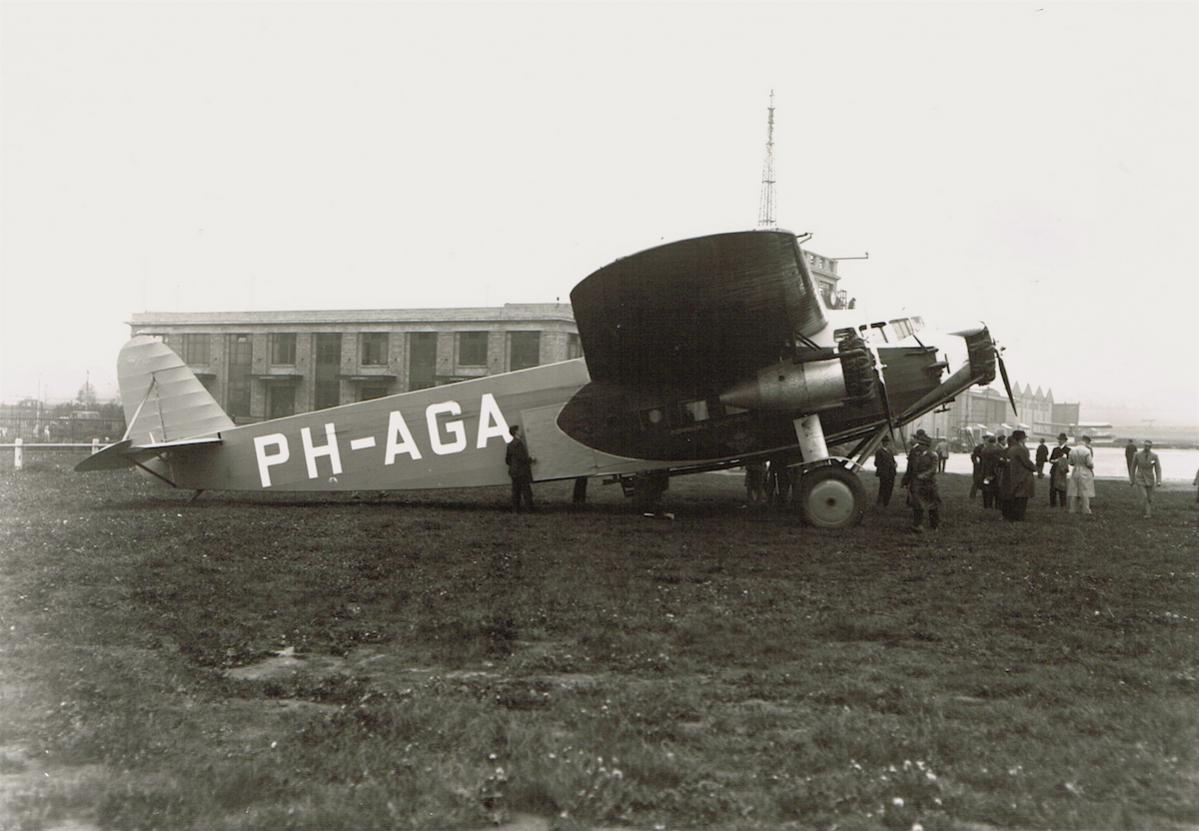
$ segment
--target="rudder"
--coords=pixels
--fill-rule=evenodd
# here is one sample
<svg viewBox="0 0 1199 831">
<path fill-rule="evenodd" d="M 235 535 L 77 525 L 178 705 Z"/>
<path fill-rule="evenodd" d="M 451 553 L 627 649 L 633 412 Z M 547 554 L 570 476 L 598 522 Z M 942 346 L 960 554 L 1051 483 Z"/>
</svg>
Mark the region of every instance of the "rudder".
<svg viewBox="0 0 1199 831">
<path fill-rule="evenodd" d="M 123 438 L 131 440 L 136 444 L 152 444 L 210 435 L 236 426 L 184 361 L 161 340 L 146 335 L 132 338 L 122 349 L 117 362 L 119 389 L 128 427 Z"/>
</svg>

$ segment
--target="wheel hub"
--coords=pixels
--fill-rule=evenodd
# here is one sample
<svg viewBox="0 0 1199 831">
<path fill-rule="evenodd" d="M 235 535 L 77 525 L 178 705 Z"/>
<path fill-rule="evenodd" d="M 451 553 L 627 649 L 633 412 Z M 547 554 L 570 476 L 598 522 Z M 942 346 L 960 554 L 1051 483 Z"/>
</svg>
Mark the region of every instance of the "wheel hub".
<svg viewBox="0 0 1199 831">
<path fill-rule="evenodd" d="M 839 526 L 849 521 L 855 510 L 855 500 L 853 491 L 845 482 L 834 479 L 827 479 L 815 484 L 809 492 L 806 507 L 808 517 L 812 523 L 818 525 Z"/>
</svg>

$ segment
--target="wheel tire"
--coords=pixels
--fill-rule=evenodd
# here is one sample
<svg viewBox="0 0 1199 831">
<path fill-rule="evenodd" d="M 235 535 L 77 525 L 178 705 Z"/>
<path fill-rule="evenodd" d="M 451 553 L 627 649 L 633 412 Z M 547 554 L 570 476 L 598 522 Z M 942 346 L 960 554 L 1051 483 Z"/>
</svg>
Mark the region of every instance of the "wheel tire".
<svg viewBox="0 0 1199 831">
<path fill-rule="evenodd" d="M 860 522 L 866 506 L 865 490 L 858 477 L 853 473 L 840 466 L 825 466 L 806 472 L 801 476 L 799 484 L 799 503 L 804 521 L 814 527 L 836 529 L 851 527 Z"/>
</svg>

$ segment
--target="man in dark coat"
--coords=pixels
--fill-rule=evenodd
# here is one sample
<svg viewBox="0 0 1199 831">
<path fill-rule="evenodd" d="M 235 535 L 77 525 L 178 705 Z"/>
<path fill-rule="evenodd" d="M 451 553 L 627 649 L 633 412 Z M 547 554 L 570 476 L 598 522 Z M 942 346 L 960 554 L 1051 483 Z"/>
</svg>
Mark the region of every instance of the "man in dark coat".
<svg viewBox="0 0 1199 831">
<path fill-rule="evenodd" d="M 1050 475 L 1050 485 L 1049 504 L 1051 508 L 1060 505 L 1061 509 L 1066 507 L 1067 480 L 1069 475 L 1068 459 L 1070 450 L 1068 443 L 1068 436 L 1061 432 L 1058 436 L 1058 445 L 1051 451 L 1049 461 L 1051 470 Z"/>
<path fill-rule="evenodd" d="M 1036 465 L 1036 474 L 1038 478 L 1044 478 L 1044 467 L 1048 459 L 1049 451 L 1044 438 L 1042 438 L 1037 448 L 1035 457 Z"/>
<path fill-rule="evenodd" d="M 1134 440 L 1130 438 L 1124 450 L 1128 472 L 1131 481 L 1133 476 L 1134 458 L 1137 452 L 1137 449 Z"/>
<path fill-rule="evenodd" d="M 1001 466 L 1002 449 L 998 444 L 995 436 L 988 434 L 985 439 L 985 444 L 980 454 L 980 465 L 982 477 L 981 488 L 983 496 L 983 506 L 985 510 L 997 506 L 997 496 Z"/>
<path fill-rule="evenodd" d="M 879 479 L 879 488 L 877 500 L 877 504 L 886 507 L 889 503 L 892 493 L 897 471 L 897 465 L 891 445 L 890 436 L 883 436 L 879 447 L 874 458 L 874 463 L 876 470 L 876 474 Z"/>
<path fill-rule="evenodd" d="M 927 510 L 929 530 L 936 530 L 939 526 L 939 510 L 941 503 L 936 480 L 936 475 L 939 464 L 937 456 L 931 451 L 929 438 L 920 431 L 915 438 L 913 448 L 908 458 L 908 469 L 904 472 L 903 483 L 908 489 L 907 501 L 913 512 L 913 523 L 912 530 L 916 533 L 921 533 L 924 515 Z"/>
<path fill-rule="evenodd" d="M 972 465 L 972 480 L 968 498 L 973 499 L 982 488 L 983 481 L 982 466 L 982 453 L 985 446 L 986 438 L 991 435 L 985 432 L 982 438 L 973 448 L 970 457 Z"/>
<path fill-rule="evenodd" d="M 1024 521 L 1028 500 L 1034 495 L 1035 481 L 1033 474 L 1037 466 L 1031 461 L 1029 451 L 1025 445 L 1026 433 L 1020 429 L 1012 433 L 1008 449 L 1007 474 L 1004 478 L 1005 518 L 1011 521 Z"/>
<path fill-rule="evenodd" d="M 535 461 L 529 454 L 518 425 L 513 425 L 510 429 L 511 440 L 507 447 L 505 459 L 512 485 L 512 493 L 513 511 L 520 512 L 523 502 L 529 511 L 534 510 L 531 486 L 531 466 Z"/>
</svg>

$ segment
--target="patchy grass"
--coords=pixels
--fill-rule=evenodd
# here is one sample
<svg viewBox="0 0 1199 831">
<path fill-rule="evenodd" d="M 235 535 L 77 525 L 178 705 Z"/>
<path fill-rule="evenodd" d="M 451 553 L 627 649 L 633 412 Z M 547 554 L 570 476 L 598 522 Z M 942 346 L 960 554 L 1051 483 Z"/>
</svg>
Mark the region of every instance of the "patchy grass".
<svg viewBox="0 0 1199 831">
<path fill-rule="evenodd" d="M 1128 485 L 1101 481 L 1094 518 L 1051 512 L 1038 497 L 1024 525 L 1010 525 L 966 499 L 964 479 L 944 477 L 945 526 L 938 534 L 909 535 L 903 506 L 869 513 L 863 526 L 841 534 L 803 528 L 790 513 L 741 508 L 741 479 L 711 474 L 676 481 L 668 495 L 675 522 L 642 518 L 612 488 L 594 487 L 588 511 L 569 510 L 569 484 L 539 487 L 540 514 L 508 515 L 504 490 L 395 494 L 378 501 L 331 497 L 188 496 L 124 474 L 76 476 L 51 463 L 0 480 L 0 827 L 35 831 L 70 822 L 104 828 L 241 829 L 481 828 L 531 813 L 564 830 L 600 826 L 723 828 L 1182 828 L 1199 823 L 1198 510 L 1187 491 L 1165 492 L 1154 521 L 1142 521 Z"/>
</svg>

